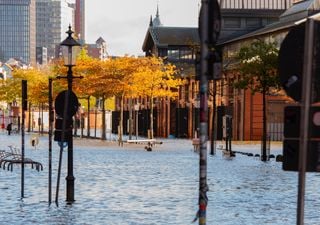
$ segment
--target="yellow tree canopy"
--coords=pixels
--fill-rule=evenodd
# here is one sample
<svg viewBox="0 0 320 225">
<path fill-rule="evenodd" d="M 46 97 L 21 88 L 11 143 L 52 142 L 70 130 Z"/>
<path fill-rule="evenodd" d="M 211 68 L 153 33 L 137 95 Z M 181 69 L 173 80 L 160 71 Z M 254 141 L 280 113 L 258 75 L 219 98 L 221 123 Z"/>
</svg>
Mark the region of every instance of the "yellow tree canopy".
<svg viewBox="0 0 320 225">
<path fill-rule="evenodd" d="M 32 69 L 15 69 L 12 74 L 13 78 L 3 81 L 0 93 L 3 101 L 11 102 L 21 98 L 21 80 L 27 80 L 28 86 L 28 101 L 35 103 L 43 103 L 47 102 L 48 98 L 48 80 L 49 74 L 48 70 Z"/>
<path fill-rule="evenodd" d="M 137 85 L 138 95 L 142 96 L 154 98 L 155 97 L 173 97 L 177 96 L 178 87 L 183 84 L 183 80 L 175 77 L 176 73 L 176 69 L 174 65 L 169 64 L 165 64 L 161 58 L 155 57 L 143 57 L 145 58 L 140 58 L 141 62 L 138 70 L 134 76 L 135 85 Z"/>
</svg>

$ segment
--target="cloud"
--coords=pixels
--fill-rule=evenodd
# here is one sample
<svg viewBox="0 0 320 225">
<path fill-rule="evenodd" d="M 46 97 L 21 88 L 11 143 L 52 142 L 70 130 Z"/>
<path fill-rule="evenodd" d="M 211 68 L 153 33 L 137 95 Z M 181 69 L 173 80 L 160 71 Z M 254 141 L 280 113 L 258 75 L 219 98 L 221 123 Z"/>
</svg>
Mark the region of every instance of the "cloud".
<svg viewBox="0 0 320 225">
<path fill-rule="evenodd" d="M 142 52 L 141 48 L 149 25 L 150 15 L 154 18 L 156 12 L 157 0 L 123 0 L 119 1 L 103 0 L 90 0 L 86 2 L 86 41 L 89 43 L 94 43 L 101 35 L 107 43 L 108 47 L 108 52 L 114 55 L 123 55 L 127 53 L 137 55 Z M 197 12 L 198 8 L 198 4 L 197 0 L 160 0 L 159 6 L 160 12 L 160 18 L 163 24 L 167 26 L 196 26 L 198 19 Z"/>
</svg>

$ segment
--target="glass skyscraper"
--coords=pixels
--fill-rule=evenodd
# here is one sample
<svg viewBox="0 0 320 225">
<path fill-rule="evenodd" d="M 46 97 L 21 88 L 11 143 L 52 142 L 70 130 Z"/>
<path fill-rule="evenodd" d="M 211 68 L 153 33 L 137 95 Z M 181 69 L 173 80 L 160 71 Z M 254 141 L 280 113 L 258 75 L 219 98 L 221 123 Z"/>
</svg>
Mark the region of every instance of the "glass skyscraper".
<svg viewBox="0 0 320 225">
<path fill-rule="evenodd" d="M 22 61 L 28 64 L 35 64 L 36 56 L 36 35 L 35 31 L 36 27 L 35 6 L 35 0 L 0 0 L 0 61 L 5 62 L 10 58 L 14 58 Z"/>
<path fill-rule="evenodd" d="M 69 3 L 65 0 L 36 0 L 36 19 L 37 23 L 36 28 L 36 43 L 37 47 L 42 48 L 47 48 L 47 53 L 49 60 L 54 58 L 59 55 L 59 45 L 67 36 L 66 31 L 68 30 L 68 26 L 71 25 L 74 30 L 74 5 Z"/>
</svg>

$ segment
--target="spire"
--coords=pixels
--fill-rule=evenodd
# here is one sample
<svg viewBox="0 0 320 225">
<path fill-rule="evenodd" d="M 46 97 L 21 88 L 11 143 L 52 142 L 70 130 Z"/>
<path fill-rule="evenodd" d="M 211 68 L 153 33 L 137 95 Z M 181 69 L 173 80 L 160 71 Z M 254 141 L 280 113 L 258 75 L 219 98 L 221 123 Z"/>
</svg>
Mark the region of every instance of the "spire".
<svg viewBox="0 0 320 225">
<path fill-rule="evenodd" d="M 159 17 L 159 4 L 157 2 L 157 6 L 156 17 Z"/>
<path fill-rule="evenodd" d="M 157 7 L 156 16 L 153 20 L 153 26 L 162 26 L 162 24 L 160 20 L 159 11 L 159 5 L 157 2 Z"/>
</svg>

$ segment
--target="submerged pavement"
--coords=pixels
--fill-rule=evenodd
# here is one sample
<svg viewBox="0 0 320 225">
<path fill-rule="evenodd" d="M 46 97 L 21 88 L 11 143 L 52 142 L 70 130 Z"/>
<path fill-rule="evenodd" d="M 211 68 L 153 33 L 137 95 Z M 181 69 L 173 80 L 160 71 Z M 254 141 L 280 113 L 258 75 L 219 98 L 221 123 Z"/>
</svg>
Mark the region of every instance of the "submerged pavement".
<svg viewBox="0 0 320 225">
<path fill-rule="evenodd" d="M 190 224 L 194 218 L 198 208 L 198 185 L 199 159 L 198 154 L 194 152 L 190 140 L 172 139 L 163 139 L 163 144 L 154 148 L 152 152 L 145 151 L 144 145 L 126 144 L 122 147 L 118 146 L 117 142 L 107 142 L 98 140 L 74 138 L 74 152 L 75 202 L 72 206 L 65 203 L 65 184 L 67 156 L 66 149 L 63 153 L 63 164 L 58 208 L 55 204 L 48 206 L 48 136 L 39 137 L 39 144 L 36 150 L 30 143 L 31 135 L 26 134 L 26 157 L 39 161 L 44 165 L 44 170 L 39 172 L 26 166 L 25 183 L 25 199 L 20 199 L 20 177 L 21 170 L 19 166 L 14 166 L 13 171 L 0 170 L 0 221 L 4 224 L 84 224 L 146 225 L 181 225 Z M 207 210 L 207 224 L 231 225 L 266 224 L 292 225 L 296 223 L 296 210 L 298 174 L 294 172 L 286 172 L 282 170 L 282 164 L 273 160 L 266 162 L 262 162 L 257 158 L 239 154 L 231 160 L 223 157 L 221 151 L 217 150 L 215 157 L 208 155 L 208 180 L 209 190 L 208 195 L 209 201 Z M 318 214 L 320 203 L 320 196 L 319 192 L 320 182 L 318 174 L 311 173 L 307 175 L 305 224 L 320 224 L 320 218 Z M 4 149 L 13 144 L 19 147 L 21 143 L 21 137 L 17 135 L 8 136 L 4 133 L 0 133 L 0 149 Z M 245 152 L 260 153 L 260 144 L 254 143 L 233 143 L 232 150 Z M 58 144 L 54 143 L 53 154 L 53 192 L 52 199 L 55 200 L 55 191 L 59 150 Z M 271 154 L 281 154 L 282 148 L 280 143 L 273 143 L 271 147 Z"/>
</svg>

